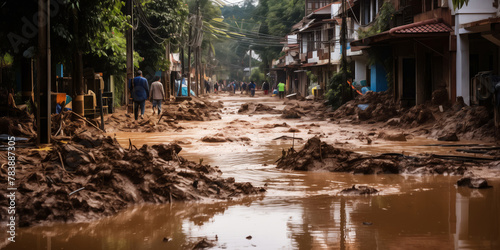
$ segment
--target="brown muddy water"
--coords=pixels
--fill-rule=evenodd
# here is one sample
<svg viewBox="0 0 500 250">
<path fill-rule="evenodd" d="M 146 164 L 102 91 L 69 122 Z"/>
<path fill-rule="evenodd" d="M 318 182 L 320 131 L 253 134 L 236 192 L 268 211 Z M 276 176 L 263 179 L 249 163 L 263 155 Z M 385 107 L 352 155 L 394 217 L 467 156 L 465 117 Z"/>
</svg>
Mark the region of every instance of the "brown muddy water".
<svg viewBox="0 0 500 250">
<path fill-rule="evenodd" d="M 226 201 L 208 201 L 154 205 L 145 205 L 132 207 L 114 216 L 89 223 L 56 224 L 18 229 L 16 243 L 8 245 L 4 249 L 83 249 L 133 250 L 138 249 L 189 249 L 202 238 L 215 241 L 215 249 L 424 249 L 500 249 L 500 177 L 488 179 L 493 188 L 480 190 L 455 187 L 458 176 L 375 175 L 353 175 L 345 173 L 289 172 L 275 169 L 274 161 L 280 157 L 282 148 L 290 148 L 292 141 L 271 140 L 286 133 L 282 127 L 269 132 L 259 128 L 261 124 L 269 123 L 268 115 L 240 116 L 232 113 L 239 105 L 238 101 L 229 103 L 221 121 L 207 123 L 189 122 L 184 123 L 186 128 L 183 132 L 155 134 L 116 133 L 116 138 L 126 147 L 129 137 L 134 145 L 153 144 L 181 140 L 189 144 L 183 144 L 182 156 L 193 161 L 219 166 L 225 177 L 233 177 L 240 182 L 250 181 L 254 186 L 267 186 L 267 194 Z M 198 140 L 204 136 L 220 132 L 249 136 L 251 142 L 213 143 L 203 143 Z M 340 196 L 339 191 L 355 184 L 372 186 L 382 192 L 371 196 Z M 244 119 L 252 124 L 238 127 L 232 133 L 227 123 L 235 119 Z M 380 143 L 388 151 L 399 150 L 409 152 L 414 148 Z M 333 131 L 340 134 L 346 128 L 328 127 L 322 122 L 319 131 Z M 451 150 L 434 147 L 421 146 L 415 153 L 437 150 Z M 432 144 L 432 140 L 418 139 L 407 144 L 421 145 Z M 306 130 L 295 135 L 306 139 L 312 136 Z M 360 152 L 381 151 L 377 145 L 373 149 L 361 148 Z M 287 121 L 291 126 L 299 126 L 303 121 Z M 343 139 L 330 134 L 330 141 Z M 294 141 L 295 146 L 303 145 L 304 141 Z"/>
</svg>

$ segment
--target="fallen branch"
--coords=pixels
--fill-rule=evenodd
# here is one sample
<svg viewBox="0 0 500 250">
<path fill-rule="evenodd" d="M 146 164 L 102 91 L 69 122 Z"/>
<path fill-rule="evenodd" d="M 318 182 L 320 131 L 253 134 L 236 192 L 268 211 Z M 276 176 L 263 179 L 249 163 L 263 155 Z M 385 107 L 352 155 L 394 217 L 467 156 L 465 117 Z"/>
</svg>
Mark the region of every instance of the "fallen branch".
<svg viewBox="0 0 500 250">
<path fill-rule="evenodd" d="M 89 121 L 85 118 L 72 111 L 69 111 L 76 116 L 89 124 L 103 133 L 104 133 L 106 132 L 102 130 L 98 127 Z"/>
<path fill-rule="evenodd" d="M 61 153 L 57 150 L 56 150 L 58 154 L 60 161 L 62 169 L 66 172 L 65 165 L 64 167 L 63 159 Z"/>
<path fill-rule="evenodd" d="M 85 189 L 85 187 L 81 187 L 83 188 L 80 188 L 68 194 L 68 196 L 72 196 L 71 195 L 80 191 L 84 189 Z"/>
</svg>

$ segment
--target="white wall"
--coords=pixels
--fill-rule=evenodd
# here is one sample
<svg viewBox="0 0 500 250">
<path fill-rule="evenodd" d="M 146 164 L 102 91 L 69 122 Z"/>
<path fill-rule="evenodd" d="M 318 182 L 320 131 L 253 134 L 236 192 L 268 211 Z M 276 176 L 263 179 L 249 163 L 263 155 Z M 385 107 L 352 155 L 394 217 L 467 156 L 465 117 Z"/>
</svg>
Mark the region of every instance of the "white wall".
<svg viewBox="0 0 500 250">
<path fill-rule="evenodd" d="M 470 0 L 468 5 L 464 5 L 461 9 L 455 10 L 453 8 L 452 0 L 447 0 L 453 15 L 455 15 L 455 35 L 457 35 L 457 45 L 456 68 L 456 95 L 464 97 L 464 102 L 469 105 L 470 103 L 470 83 L 469 60 L 469 41 L 468 34 L 472 32 L 462 28 L 462 25 L 468 23 L 485 19 L 497 16 L 498 12 L 498 8 L 493 8 L 493 0 Z"/>
<path fill-rule="evenodd" d="M 366 63 L 359 58 L 354 61 L 355 63 L 355 72 L 354 81 L 360 83 L 361 80 L 366 80 Z"/>
<path fill-rule="evenodd" d="M 498 12 L 498 8 L 493 8 L 493 0 L 470 0 L 468 5 L 464 5 L 461 9 L 454 10 L 453 7 L 452 0 L 448 0 L 452 15 L 456 15 L 455 17 L 456 27 L 459 28 L 454 31 L 462 33 L 467 32 L 462 29 L 460 31 L 461 25 L 468 23 L 485 19 L 496 16 Z"/>
</svg>

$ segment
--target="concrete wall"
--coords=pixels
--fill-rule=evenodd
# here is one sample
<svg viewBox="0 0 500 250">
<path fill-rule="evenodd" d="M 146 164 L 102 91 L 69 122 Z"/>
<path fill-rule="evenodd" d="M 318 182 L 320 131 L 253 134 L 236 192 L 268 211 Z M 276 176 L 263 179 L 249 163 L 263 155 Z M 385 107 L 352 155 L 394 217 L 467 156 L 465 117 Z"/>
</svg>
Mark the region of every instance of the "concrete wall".
<svg viewBox="0 0 500 250">
<path fill-rule="evenodd" d="M 463 96 L 465 104 L 470 104 L 470 80 L 471 78 L 469 70 L 469 39 L 468 35 L 472 32 L 462 28 L 462 25 L 468 23 L 485 19 L 497 16 L 498 12 L 498 8 L 493 8 L 493 0 L 483 0 L 469 1 L 469 4 L 458 10 L 453 10 L 452 0 L 449 0 L 449 5 L 455 17 L 455 33 L 457 36 L 456 69 L 456 96 Z"/>
<path fill-rule="evenodd" d="M 355 71 L 354 80 L 355 81 L 359 83 L 363 80 L 367 80 L 366 77 L 366 66 L 367 66 L 365 62 L 359 58 L 359 59 L 354 60 L 355 67 Z"/>
</svg>

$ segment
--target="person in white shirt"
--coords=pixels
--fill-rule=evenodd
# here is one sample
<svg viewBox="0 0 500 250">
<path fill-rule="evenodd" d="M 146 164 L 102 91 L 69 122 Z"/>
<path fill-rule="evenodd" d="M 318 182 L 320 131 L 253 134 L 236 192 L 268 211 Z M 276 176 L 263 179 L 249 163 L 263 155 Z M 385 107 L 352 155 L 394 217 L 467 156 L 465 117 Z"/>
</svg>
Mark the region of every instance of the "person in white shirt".
<svg viewBox="0 0 500 250">
<path fill-rule="evenodd" d="M 153 116 L 155 113 L 155 108 L 158 107 L 158 115 L 161 115 L 161 109 L 162 101 L 165 100 L 165 94 L 164 89 L 159 76 L 155 76 L 153 79 L 153 83 L 151 85 L 149 96 L 150 96 L 153 106 Z"/>
</svg>

